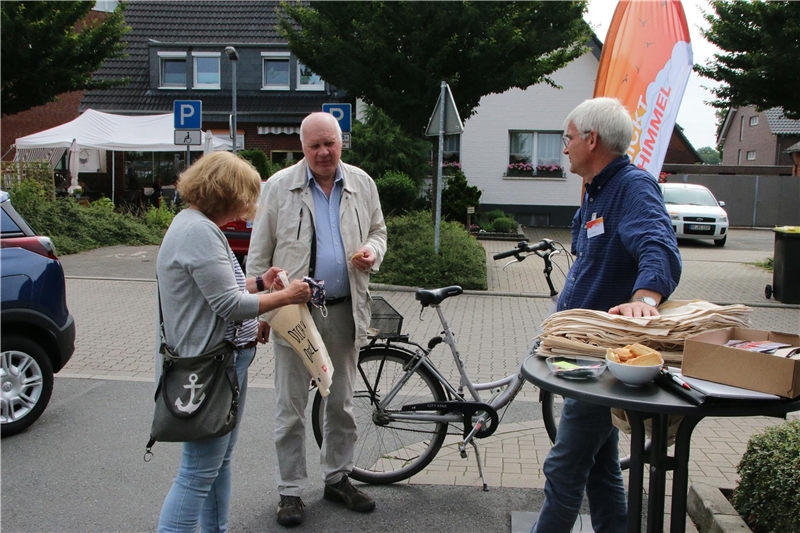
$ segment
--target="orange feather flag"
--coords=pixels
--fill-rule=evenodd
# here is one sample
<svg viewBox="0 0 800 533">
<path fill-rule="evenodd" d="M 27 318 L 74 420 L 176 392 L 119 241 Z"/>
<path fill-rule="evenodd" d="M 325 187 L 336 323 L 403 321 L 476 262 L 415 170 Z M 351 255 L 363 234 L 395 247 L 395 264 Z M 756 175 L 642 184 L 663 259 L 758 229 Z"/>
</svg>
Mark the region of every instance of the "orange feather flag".
<svg viewBox="0 0 800 533">
<path fill-rule="evenodd" d="M 605 96 L 618 98 L 628 110 L 634 122 L 634 134 L 628 152 L 631 162 L 658 177 L 665 157 L 679 108 L 693 65 L 693 58 L 687 21 L 680 0 L 619 0 L 602 50 L 594 92 L 595 97 Z"/>
</svg>

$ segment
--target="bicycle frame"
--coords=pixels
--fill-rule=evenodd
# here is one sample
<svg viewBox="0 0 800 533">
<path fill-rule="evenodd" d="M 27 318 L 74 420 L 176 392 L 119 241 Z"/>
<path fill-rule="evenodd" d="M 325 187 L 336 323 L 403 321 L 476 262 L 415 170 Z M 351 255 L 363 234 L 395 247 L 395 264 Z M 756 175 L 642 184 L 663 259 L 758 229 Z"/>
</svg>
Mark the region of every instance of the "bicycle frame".
<svg viewBox="0 0 800 533">
<path fill-rule="evenodd" d="M 402 349 L 414 355 L 416 362 L 378 403 L 378 409 L 388 405 L 420 366 L 424 367 L 433 374 L 451 398 L 456 401 L 470 401 L 464 396 L 463 389 L 467 388 L 473 401 L 487 404 L 496 410 L 506 406 L 514 399 L 526 382 L 519 371 L 502 379 L 486 383 L 473 383 L 468 375 L 451 328 L 439 305 L 431 305 L 436 311 L 443 328 L 444 336 L 442 340 L 449 347 L 460 376 L 460 382 L 457 390 L 429 358 L 432 348 L 426 349 L 422 346 L 405 338 L 401 339 L 388 339 L 383 343 L 374 342 L 369 346 L 384 345 L 388 347 L 395 343 L 414 346 L 417 350 Z M 421 420 L 433 422 L 462 423 L 464 418 L 459 414 L 438 414 L 422 411 L 404 413 L 395 411 L 390 416 L 397 420 Z M 486 402 L 481 398 L 480 391 L 498 389 Z"/>
</svg>

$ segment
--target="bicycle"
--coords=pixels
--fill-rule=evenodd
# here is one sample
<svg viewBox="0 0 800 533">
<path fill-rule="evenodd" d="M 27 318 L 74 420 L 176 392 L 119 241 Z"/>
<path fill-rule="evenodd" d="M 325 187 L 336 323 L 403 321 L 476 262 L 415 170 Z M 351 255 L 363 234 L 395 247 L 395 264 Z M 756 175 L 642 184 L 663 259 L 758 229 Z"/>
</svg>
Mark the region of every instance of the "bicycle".
<svg viewBox="0 0 800 533">
<path fill-rule="evenodd" d="M 495 432 L 501 420 L 497 411 L 510 405 L 525 383 L 520 370 L 502 379 L 486 383 L 473 383 L 467 374 L 455 337 L 441 308 L 443 301 L 464 293 L 458 285 L 428 290 L 417 290 L 415 297 L 424 311 L 428 306 L 435 310 L 443 329 L 442 333 L 430 339 L 425 347 L 400 333 L 403 318 L 384 299 L 375 297 L 373 301 L 373 324 L 376 305 L 384 317 L 389 310 L 395 312 L 383 324 L 380 332 L 372 337 L 368 345 L 360 350 L 353 406 L 359 431 L 359 437 L 354 456 L 355 466 L 349 476 L 358 481 L 374 484 L 387 484 L 404 480 L 420 472 L 435 458 L 448 434 L 449 424 L 463 425 L 462 440 L 458 445 L 461 458 L 467 458 L 467 446 L 473 446 L 484 491 L 488 490 L 476 439 L 489 437 Z M 514 262 L 521 261 L 532 253 L 544 259 L 544 272 L 553 300 L 557 294 L 550 277 L 552 266 L 551 257 L 567 251 L 548 238 L 534 245 L 522 241 L 512 250 L 494 255 L 495 260 L 515 256 Z M 429 355 L 441 343 L 448 344 L 460 377 L 459 385 L 454 387 L 437 368 Z M 540 390 L 546 429 L 551 441 L 555 440 L 557 422 L 553 407 L 553 394 Z M 312 427 L 318 444 L 322 444 L 323 411 L 321 394 L 317 390 L 312 407 Z M 480 393 L 486 391 L 491 395 L 484 400 Z"/>
</svg>

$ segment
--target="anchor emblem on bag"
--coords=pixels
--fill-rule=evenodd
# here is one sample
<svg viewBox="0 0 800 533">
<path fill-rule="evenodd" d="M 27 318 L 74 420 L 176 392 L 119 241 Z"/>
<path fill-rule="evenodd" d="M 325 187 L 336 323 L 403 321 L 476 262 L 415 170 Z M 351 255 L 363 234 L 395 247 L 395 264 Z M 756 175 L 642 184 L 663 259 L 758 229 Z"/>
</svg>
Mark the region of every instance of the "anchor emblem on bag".
<svg viewBox="0 0 800 533">
<path fill-rule="evenodd" d="M 197 374 L 193 373 L 189 375 L 189 380 L 190 384 L 184 386 L 184 388 L 190 389 L 190 395 L 189 402 L 184 406 L 179 398 L 175 400 L 175 405 L 178 410 L 190 414 L 200 407 L 206 395 L 205 393 L 201 394 L 195 404 L 195 391 L 203 386 L 203 384 L 195 385 L 198 378 Z"/>
</svg>

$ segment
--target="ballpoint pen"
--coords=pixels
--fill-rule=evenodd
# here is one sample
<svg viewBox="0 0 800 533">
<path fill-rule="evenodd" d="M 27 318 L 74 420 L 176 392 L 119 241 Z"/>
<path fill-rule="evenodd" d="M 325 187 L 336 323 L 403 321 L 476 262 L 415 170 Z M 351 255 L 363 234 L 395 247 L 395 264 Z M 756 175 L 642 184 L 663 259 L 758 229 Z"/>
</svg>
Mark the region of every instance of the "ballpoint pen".
<svg viewBox="0 0 800 533">
<path fill-rule="evenodd" d="M 679 385 L 683 388 L 687 390 L 692 390 L 690 385 L 670 372 L 670 371 L 665 368 L 662 368 L 661 373 L 674 382 Z"/>
</svg>

